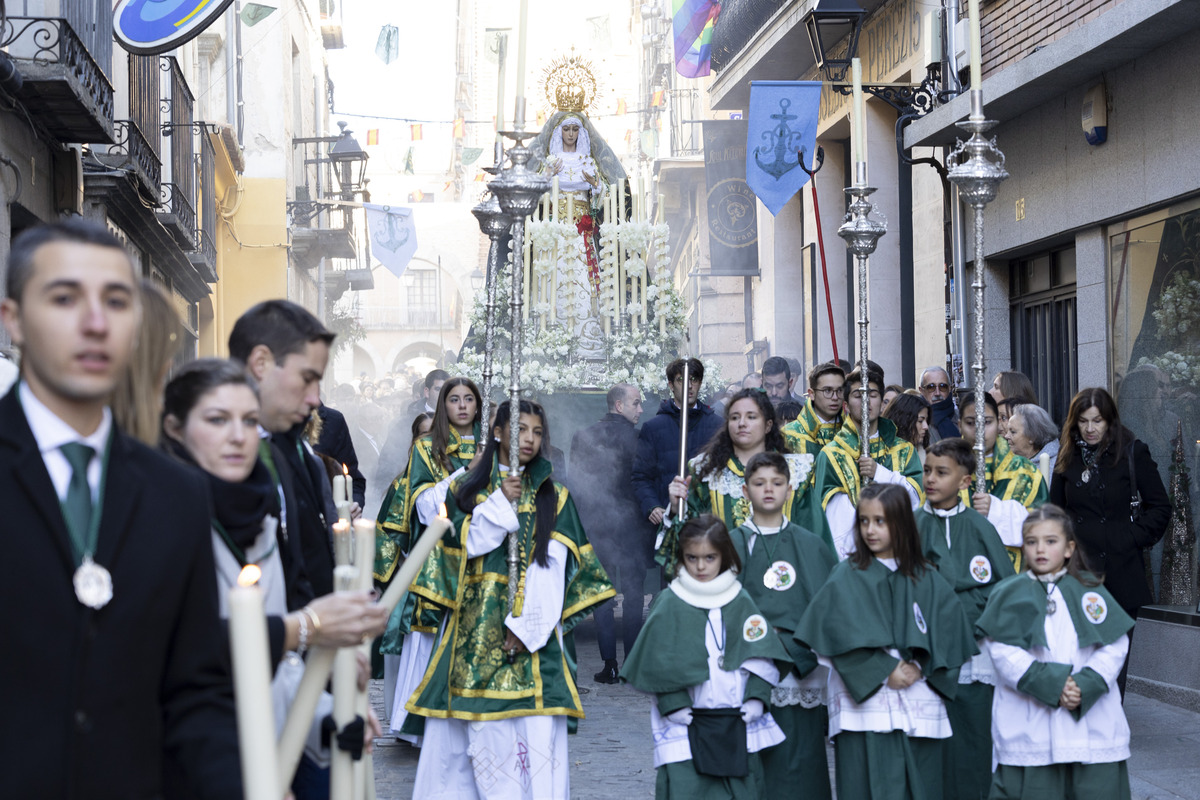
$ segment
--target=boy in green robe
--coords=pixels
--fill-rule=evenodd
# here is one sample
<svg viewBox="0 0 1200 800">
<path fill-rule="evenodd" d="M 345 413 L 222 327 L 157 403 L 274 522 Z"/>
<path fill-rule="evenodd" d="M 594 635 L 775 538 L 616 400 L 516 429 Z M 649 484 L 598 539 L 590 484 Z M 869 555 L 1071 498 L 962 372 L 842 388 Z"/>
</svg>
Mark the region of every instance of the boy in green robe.
<svg viewBox="0 0 1200 800">
<path fill-rule="evenodd" d="M 811 454 L 815 457 L 821 449 L 832 441 L 842 422 L 843 387 L 847 376 L 836 362 L 826 362 L 813 367 L 808 376 L 809 389 L 807 401 L 798 418 L 783 427 L 783 433 L 790 452 Z"/>
<path fill-rule="evenodd" d="M 864 480 L 901 485 L 909 494 L 914 510 L 923 502 L 921 463 L 913 445 L 898 436 L 896 427 L 891 421 L 880 417 L 882 396 L 885 385 L 883 372 L 869 368 L 865 389 L 860 370 L 851 371 L 843 387 L 844 421 L 834 439 L 819 452 L 814 469 L 814 480 L 810 491 L 808 528 L 821 535 L 831 537 L 839 558 L 843 559 L 853 550 L 855 509 Z M 864 395 L 868 405 L 870 456 L 861 456 L 859 423 Z"/>
<path fill-rule="evenodd" d="M 793 638 L 796 623 L 811 599 L 824 583 L 837 560 L 831 547 L 816 535 L 788 520 L 782 512 L 788 477 L 787 464 L 779 453 L 764 452 L 749 459 L 744 490 L 752 508 L 751 518 L 729 534 L 744 568 L 737 574 L 751 598 L 778 633 L 788 651 L 792 662 L 771 694 L 770 712 L 787 737 L 781 745 L 762 751 L 765 790 L 768 797 L 792 794 L 813 800 L 831 797 L 825 742 L 827 715 L 824 703 L 827 668 L 818 666 L 816 655 Z"/>
<path fill-rule="evenodd" d="M 1027 459 L 1011 451 L 1006 440 L 999 436 L 999 417 L 997 404 L 990 394 L 985 393 L 985 475 L 987 495 L 975 494 L 972 486 L 960 492 L 961 499 L 987 518 L 996 529 L 1007 548 L 1015 571 L 1021 571 L 1021 529 L 1028 512 L 1043 505 L 1048 500 L 1048 486 L 1039 469 Z M 959 421 L 962 437 L 973 446 L 976 434 L 973 392 L 968 392 L 960 399 L 960 408 L 964 409 Z"/>
<path fill-rule="evenodd" d="M 973 480 L 974 454 L 969 442 L 957 437 L 934 442 L 927 453 L 924 468 L 926 503 L 915 514 L 925 556 L 954 589 L 972 629 L 985 608 L 989 595 L 999 581 L 1014 574 L 1008 554 L 994 527 L 980 514 L 960 501 L 960 491 Z M 946 800 L 985 800 L 991 783 L 992 742 L 991 737 L 991 714 L 995 678 L 990 659 L 981 653 L 965 663 L 959 674 L 955 698 L 945 703 L 953 734 L 947 743 L 943 769 Z"/>
</svg>

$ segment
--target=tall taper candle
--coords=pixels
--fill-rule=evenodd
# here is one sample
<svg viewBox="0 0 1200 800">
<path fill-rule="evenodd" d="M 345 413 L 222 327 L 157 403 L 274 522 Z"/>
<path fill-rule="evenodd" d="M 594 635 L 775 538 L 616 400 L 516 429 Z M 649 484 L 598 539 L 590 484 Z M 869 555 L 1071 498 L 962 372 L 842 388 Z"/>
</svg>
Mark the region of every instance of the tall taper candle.
<svg viewBox="0 0 1200 800">
<path fill-rule="evenodd" d="M 338 649 L 335 658 L 333 676 L 333 717 L 337 731 L 341 731 L 345 726 L 354 721 L 356 713 L 357 687 L 357 651 L 353 646 Z M 330 798 L 350 798 L 353 791 L 353 761 L 349 752 L 342 750 L 333 741 L 331 745 Z M 358 583 L 358 571 L 355 567 L 343 565 L 334 567 L 335 588 L 340 591 L 351 591 Z"/>
<path fill-rule="evenodd" d="M 519 11 L 518 44 L 518 51 L 516 65 L 516 96 L 515 127 L 523 129 L 525 121 L 525 82 L 528 28 L 528 0 L 520 0 Z"/>
<path fill-rule="evenodd" d="M 968 6 L 970 35 L 970 89 L 976 90 L 981 88 L 981 28 L 980 5 L 979 0 L 969 0 Z"/>
<path fill-rule="evenodd" d="M 352 551 L 349 520 L 340 520 L 332 525 L 335 565 L 350 565 L 352 558 Z"/>
<path fill-rule="evenodd" d="M 865 164 L 867 160 L 865 136 L 865 106 L 862 85 L 862 76 L 861 61 L 858 57 L 852 60 L 853 110 L 852 156 L 855 167 L 855 181 L 858 181 L 858 164 Z"/>
<path fill-rule="evenodd" d="M 238 584 L 229 593 L 229 628 L 243 785 L 245 800 L 278 800 L 281 796 L 275 735 L 275 722 L 272 704 L 271 679 L 267 626 L 261 590 L 255 584 L 261 576 L 261 570 L 254 564 L 244 567 L 238 579 Z"/>
<path fill-rule="evenodd" d="M 385 608 L 390 615 L 419 572 L 427 558 L 443 535 L 450 529 L 451 525 L 443 504 L 442 515 L 436 518 L 424 531 L 396 573 L 384 594 L 378 603 Z"/>
</svg>

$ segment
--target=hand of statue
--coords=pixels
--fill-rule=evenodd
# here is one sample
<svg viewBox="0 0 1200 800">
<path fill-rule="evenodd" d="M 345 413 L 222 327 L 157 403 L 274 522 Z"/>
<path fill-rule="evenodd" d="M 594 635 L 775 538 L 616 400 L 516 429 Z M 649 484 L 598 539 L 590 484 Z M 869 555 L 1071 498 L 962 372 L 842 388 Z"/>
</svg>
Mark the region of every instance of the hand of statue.
<svg viewBox="0 0 1200 800">
<path fill-rule="evenodd" d="M 515 502 L 519 499 L 521 492 L 521 480 L 520 476 L 509 476 L 501 480 L 501 490 L 504 496 L 511 502 Z"/>
<path fill-rule="evenodd" d="M 860 456 L 858 460 L 859 471 L 862 478 L 867 479 L 873 479 L 876 473 L 877 463 L 869 456 Z"/>
<path fill-rule="evenodd" d="M 584 172 L 583 175 L 584 179 L 588 184 L 594 188 L 598 188 L 599 184 L 598 176 L 594 173 L 590 173 Z"/>
<path fill-rule="evenodd" d="M 991 495 L 988 493 L 983 493 L 975 492 L 972 497 L 972 505 L 975 511 L 986 517 L 989 513 L 991 501 Z"/>
</svg>

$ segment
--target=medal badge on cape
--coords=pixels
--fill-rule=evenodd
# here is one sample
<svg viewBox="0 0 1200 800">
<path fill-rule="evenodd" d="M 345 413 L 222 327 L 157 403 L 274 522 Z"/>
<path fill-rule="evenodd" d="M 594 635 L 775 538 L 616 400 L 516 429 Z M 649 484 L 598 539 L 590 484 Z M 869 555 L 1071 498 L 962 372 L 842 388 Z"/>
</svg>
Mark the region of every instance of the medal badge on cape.
<svg viewBox="0 0 1200 800">
<path fill-rule="evenodd" d="M 970 562 L 970 572 L 971 576 L 977 583 L 984 584 L 988 583 L 992 576 L 992 568 L 989 559 L 981 554 L 973 557 Z"/>
<path fill-rule="evenodd" d="M 791 588 L 796 583 L 795 568 L 789 562 L 782 560 L 773 562 L 764 574 L 763 581 L 766 588 L 777 591 L 784 591 Z"/>
<path fill-rule="evenodd" d="M 84 605 L 97 610 L 105 606 L 112 599 L 113 593 L 111 576 L 107 569 L 93 561 L 90 555 L 86 555 L 82 562 L 73 575 L 73 583 L 77 599 Z"/>
</svg>

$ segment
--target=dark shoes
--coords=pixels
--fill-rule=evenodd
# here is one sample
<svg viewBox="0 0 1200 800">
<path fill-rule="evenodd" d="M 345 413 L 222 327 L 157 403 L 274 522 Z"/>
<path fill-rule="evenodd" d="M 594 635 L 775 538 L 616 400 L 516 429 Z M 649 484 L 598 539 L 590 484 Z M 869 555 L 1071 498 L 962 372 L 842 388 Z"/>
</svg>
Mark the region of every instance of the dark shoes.
<svg viewBox="0 0 1200 800">
<path fill-rule="evenodd" d="M 619 674 L 617 661 L 615 660 L 606 660 L 602 670 L 594 675 L 595 682 L 603 684 L 617 684 L 619 681 Z"/>
</svg>

